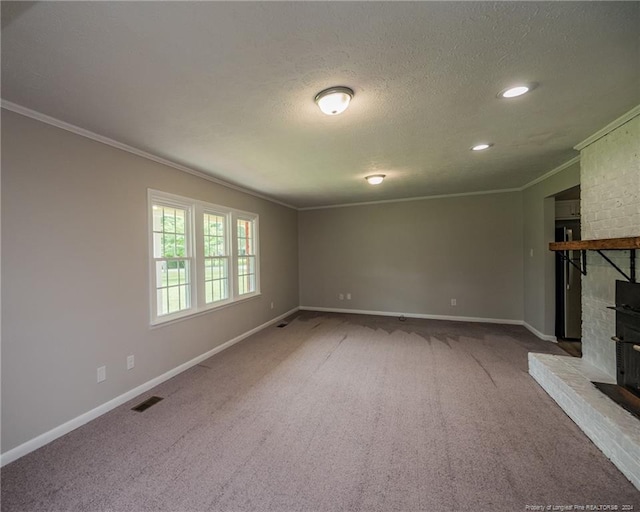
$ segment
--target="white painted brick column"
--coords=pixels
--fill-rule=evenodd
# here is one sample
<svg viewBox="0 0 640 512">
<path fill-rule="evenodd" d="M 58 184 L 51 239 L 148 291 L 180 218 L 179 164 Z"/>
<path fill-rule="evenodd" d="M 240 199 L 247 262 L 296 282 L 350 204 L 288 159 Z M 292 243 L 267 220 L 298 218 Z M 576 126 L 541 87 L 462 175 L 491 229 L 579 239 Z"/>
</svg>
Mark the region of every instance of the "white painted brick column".
<svg viewBox="0 0 640 512">
<path fill-rule="evenodd" d="M 640 116 L 637 116 L 581 150 L 581 205 L 582 239 L 613 238 L 631 236 L 640 236 Z M 609 340 L 615 333 L 615 314 L 605 307 L 615 304 L 615 279 L 625 279 L 596 252 L 589 251 L 587 257 L 587 274 L 582 281 L 582 338 L 584 359 L 615 378 L 615 345 Z M 629 274 L 629 251 L 607 251 L 607 256 Z"/>
</svg>

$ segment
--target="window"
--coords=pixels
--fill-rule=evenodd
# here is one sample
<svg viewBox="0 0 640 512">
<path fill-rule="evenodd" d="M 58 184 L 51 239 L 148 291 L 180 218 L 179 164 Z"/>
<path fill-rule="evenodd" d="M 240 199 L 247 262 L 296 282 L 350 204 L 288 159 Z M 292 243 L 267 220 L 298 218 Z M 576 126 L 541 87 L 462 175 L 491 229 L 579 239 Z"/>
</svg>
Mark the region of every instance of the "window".
<svg viewBox="0 0 640 512">
<path fill-rule="evenodd" d="M 227 238 L 226 231 L 227 217 L 223 214 L 218 214 L 204 213 L 203 223 L 204 229 L 204 273 L 205 303 L 208 304 L 223 301 L 229 298 L 229 287 Z"/>
<path fill-rule="evenodd" d="M 237 233 L 237 264 L 238 286 L 238 294 L 243 295 L 254 292 L 256 285 L 256 275 L 254 241 L 254 223 L 252 219 L 240 218 L 236 219 Z"/>
<path fill-rule="evenodd" d="M 190 211 L 188 207 L 178 207 L 160 203 L 152 205 L 153 223 L 153 265 L 156 277 L 155 281 L 156 311 L 157 316 L 168 315 L 189 309 L 191 305 L 191 286 L 190 271 L 192 267 L 189 246 L 188 228 Z"/>
<path fill-rule="evenodd" d="M 258 215 L 253 214 L 157 191 L 149 190 L 151 277 L 151 324 L 157 324 L 224 306 L 259 294 Z"/>
</svg>

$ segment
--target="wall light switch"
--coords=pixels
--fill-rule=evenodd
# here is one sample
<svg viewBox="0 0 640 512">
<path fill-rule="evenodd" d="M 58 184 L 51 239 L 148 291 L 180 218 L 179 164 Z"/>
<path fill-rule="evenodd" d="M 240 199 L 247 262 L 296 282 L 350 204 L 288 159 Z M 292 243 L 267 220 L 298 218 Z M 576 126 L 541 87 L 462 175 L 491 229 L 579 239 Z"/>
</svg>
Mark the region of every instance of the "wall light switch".
<svg viewBox="0 0 640 512">
<path fill-rule="evenodd" d="M 134 355 L 129 355 L 127 358 L 127 370 L 131 370 L 135 365 Z"/>
<path fill-rule="evenodd" d="M 347 293 L 346 295 L 346 299 L 349 300 L 351 300 L 351 293 Z"/>
<path fill-rule="evenodd" d="M 339 300 L 344 300 L 344 294 L 340 293 L 339 296 Z"/>
<path fill-rule="evenodd" d="M 457 304 L 457 300 L 455 299 L 451 299 L 451 306 L 456 306 Z"/>
</svg>

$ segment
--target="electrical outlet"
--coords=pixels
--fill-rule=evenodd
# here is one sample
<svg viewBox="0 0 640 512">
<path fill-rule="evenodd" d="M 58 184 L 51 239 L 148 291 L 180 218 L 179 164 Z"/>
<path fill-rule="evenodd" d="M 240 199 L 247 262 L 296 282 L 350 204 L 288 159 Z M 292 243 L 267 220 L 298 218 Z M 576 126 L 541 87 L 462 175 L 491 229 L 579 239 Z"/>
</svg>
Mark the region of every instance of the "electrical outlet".
<svg viewBox="0 0 640 512">
<path fill-rule="evenodd" d="M 344 300 L 344 294 L 340 293 L 339 296 L 339 300 Z"/>
<path fill-rule="evenodd" d="M 530 257 L 533 257 L 534 255 L 534 250 L 532 247 L 530 250 Z"/>
<path fill-rule="evenodd" d="M 346 295 L 346 299 L 349 300 L 351 300 L 351 293 L 347 293 Z"/>
<path fill-rule="evenodd" d="M 457 304 L 457 300 L 455 299 L 451 299 L 451 306 L 456 306 Z"/>
<path fill-rule="evenodd" d="M 127 358 L 127 370 L 131 370 L 135 365 L 134 355 L 129 355 Z"/>
<path fill-rule="evenodd" d="M 270 304 L 270 309 L 274 309 L 274 303 L 273 300 Z"/>
<path fill-rule="evenodd" d="M 102 366 L 97 368 L 97 381 L 98 383 L 102 382 L 106 380 L 106 366 Z"/>
</svg>

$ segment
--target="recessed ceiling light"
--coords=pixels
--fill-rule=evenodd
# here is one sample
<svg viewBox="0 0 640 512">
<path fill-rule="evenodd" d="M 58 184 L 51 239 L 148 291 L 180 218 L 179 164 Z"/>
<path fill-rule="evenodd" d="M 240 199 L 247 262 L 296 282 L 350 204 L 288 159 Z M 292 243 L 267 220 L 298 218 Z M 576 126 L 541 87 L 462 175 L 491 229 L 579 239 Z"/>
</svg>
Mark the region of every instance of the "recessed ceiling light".
<svg viewBox="0 0 640 512">
<path fill-rule="evenodd" d="M 488 149 L 493 146 L 493 143 L 482 143 L 472 146 L 471 149 L 473 151 L 482 151 Z"/>
<path fill-rule="evenodd" d="M 367 182 L 372 185 L 376 185 L 380 184 L 384 180 L 385 176 L 384 174 L 379 174 L 375 175 L 371 175 L 366 177 Z"/>
<path fill-rule="evenodd" d="M 318 105 L 321 111 L 327 115 L 336 115 L 345 111 L 354 95 L 354 91 L 348 87 L 339 86 L 326 89 L 318 93 L 315 98 L 315 101 Z"/>
<path fill-rule="evenodd" d="M 498 95 L 498 97 L 507 99 L 517 97 L 525 94 L 535 88 L 537 84 L 533 83 L 529 83 L 527 84 L 521 84 L 502 90 Z"/>
</svg>

